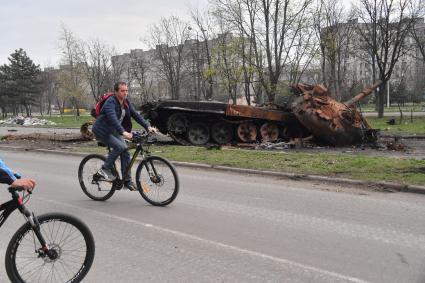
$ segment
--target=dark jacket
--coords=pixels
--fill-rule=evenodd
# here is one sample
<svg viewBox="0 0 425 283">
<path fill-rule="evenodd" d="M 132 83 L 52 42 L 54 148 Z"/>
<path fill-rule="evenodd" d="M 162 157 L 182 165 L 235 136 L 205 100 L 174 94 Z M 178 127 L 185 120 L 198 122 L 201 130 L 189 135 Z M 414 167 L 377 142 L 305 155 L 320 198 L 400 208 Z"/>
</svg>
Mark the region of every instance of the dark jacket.
<svg viewBox="0 0 425 283">
<path fill-rule="evenodd" d="M 97 137 L 102 139 L 107 137 L 111 133 L 115 135 L 122 135 L 123 131 L 131 132 L 132 127 L 131 118 L 134 118 L 136 122 L 142 126 L 147 130 L 150 125 L 134 108 L 134 106 L 126 99 L 124 102 L 124 107 L 126 112 L 122 123 L 120 125 L 119 118 L 122 112 L 121 106 L 118 100 L 115 96 L 111 96 L 111 97 L 107 99 L 103 105 L 99 116 L 96 120 L 92 128 L 93 132 Z"/>
</svg>

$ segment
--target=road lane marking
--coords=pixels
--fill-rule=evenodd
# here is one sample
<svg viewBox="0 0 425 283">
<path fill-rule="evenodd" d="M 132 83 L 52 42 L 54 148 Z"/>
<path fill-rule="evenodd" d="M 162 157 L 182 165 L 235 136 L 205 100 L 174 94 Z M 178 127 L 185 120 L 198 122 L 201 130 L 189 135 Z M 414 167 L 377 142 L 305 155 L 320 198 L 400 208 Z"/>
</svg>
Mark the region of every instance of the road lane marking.
<svg viewBox="0 0 425 283">
<path fill-rule="evenodd" d="M 180 237 L 189 239 L 226 249 L 249 255 L 254 257 L 258 257 L 294 267 L 332 277 L 356 283 L 366 283 L 369 282 L 355 277 L 348 276 L 316 267 L 306 265 L 286 259 L 273 256 L 227 244 L 203 238 L 197 236 L 158 226 L 148 223 L 144 223 L 136 220 L 90 209 L 50 199 L 39 197 L 36 198 L 58 205 L 80 210 L 84 210 L 95 214 L 132 224 L 135 224 L 147 228 L 174 235 Z"/>
</svg>

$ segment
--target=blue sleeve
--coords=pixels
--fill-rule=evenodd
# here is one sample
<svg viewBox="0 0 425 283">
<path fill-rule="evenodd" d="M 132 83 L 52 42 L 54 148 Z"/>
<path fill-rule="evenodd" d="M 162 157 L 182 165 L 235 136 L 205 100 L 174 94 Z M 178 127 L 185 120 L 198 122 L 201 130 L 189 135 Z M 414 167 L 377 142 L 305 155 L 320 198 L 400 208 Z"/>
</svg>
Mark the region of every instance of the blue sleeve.
<svg viewBox="0 0 425 283">
<path fill-rule="evenodd" d="M 108 124 L 112 127 L 120 134 L 121 134 L 125 131 L 118 119 L 118 115 L 116 111 L 116 101 L 115 97 L 112 96 L 106 100 L 102 108 L 101 113 L 105 115 L 107 119 Z"/>
<path fill-rule="evenodd" d="M 150 126 L 149 122 L 146 121 L 134 108 L 134 107 L 131 102 L 127 100 L 129 105 L 130 115 L 131 117 L 135 119 L 135 121 L 145 128 L 147 130 Z"/>
<path fill-rule="evenodd" d="M 9 185 L 13 183 L 16 179 L 16 178 L 14 175 L 13 171 L 8 168 L 3 161 L 3 160 L 0 159 L 0 183 L 5 183 Z"/>
</svg>

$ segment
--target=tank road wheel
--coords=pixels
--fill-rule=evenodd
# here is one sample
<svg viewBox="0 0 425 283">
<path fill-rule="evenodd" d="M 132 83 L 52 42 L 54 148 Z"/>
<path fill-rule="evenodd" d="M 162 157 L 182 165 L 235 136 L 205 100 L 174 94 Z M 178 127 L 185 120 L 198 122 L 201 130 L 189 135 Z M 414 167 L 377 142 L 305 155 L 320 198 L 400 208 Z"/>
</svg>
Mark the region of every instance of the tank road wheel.
<svg viewBox="0 0 425 283">
<path fill-rule="evenodd" d="M 240 140 L 244 142 L 252 142 L 256 140 L 257 132 L 257 130 L 255 124 L 248 122 L 247 123 L 243 123 L 238 126 L 237 130 L 237 134 Z"/>
<path fill-rule="evenodd" d="M 284 140 L 289 141 L 292 139 L 297 138 L 307 137 L 308 135 L 308 131 L 303 129 L 303 128 L 300 124 L 297 124 L 293 125 L 286 125 L 282 127 L 280 135 Z"/>
<path fill-rule="evenodd" d="M 263 141 L 268 141 L 273 142 L 277 140 L 279 136 L 279 128 L 276 124 L 272 123 L 265 123 L 261 126 L 260 131 L 260 133 Z"/>
<path fill-rule="evenodd" d="M 233 131 L 232 126 L 224 122 L 220 122 L 213 124 L 213 125 L 211 129 L 211 136 L 214 142 L 218 143 L 219 144 L 226 144 L 230 142 L 232 140 L 233 136 Z"/>
<path fill-rule="evenodd" d="M 207 125 L 203 123 L 192 123 L 191 125 L 190 123 L 187 133 L 187 137 L 190 142 L 194 145 L 203 145 L 207 143 L 210 137 L 209 130 Z"/>
<path fill-rule="evenodd" d="M 187 130 L 188 125 L 188 121 L 185 115 L 180 113 L 175 113 L 170 116 L 167 123 L 168 129 L 170 131 L 174 133 L 175 134 L 184 134 Z"/>
</svg>

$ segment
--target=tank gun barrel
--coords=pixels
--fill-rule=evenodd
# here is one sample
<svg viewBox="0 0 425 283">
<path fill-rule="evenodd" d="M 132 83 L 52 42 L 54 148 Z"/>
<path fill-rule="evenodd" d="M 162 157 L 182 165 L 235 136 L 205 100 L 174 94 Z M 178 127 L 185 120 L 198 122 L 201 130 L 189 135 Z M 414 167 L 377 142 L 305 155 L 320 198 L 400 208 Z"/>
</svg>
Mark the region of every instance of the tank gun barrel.
<svg viewBox="0 0 425 283">
<path fill-rule="evenodd" d="M 379 80 L 373 84 L 374 85 L 368 87 L 351 99 L 344 103 L 346 106 L 350 107 L 356 103 L 357 102 L 363 99 L 367 96 L 371 94 L 374 90 L 382 84 L 382 81 L 380 80 Z"/>
</svg>

